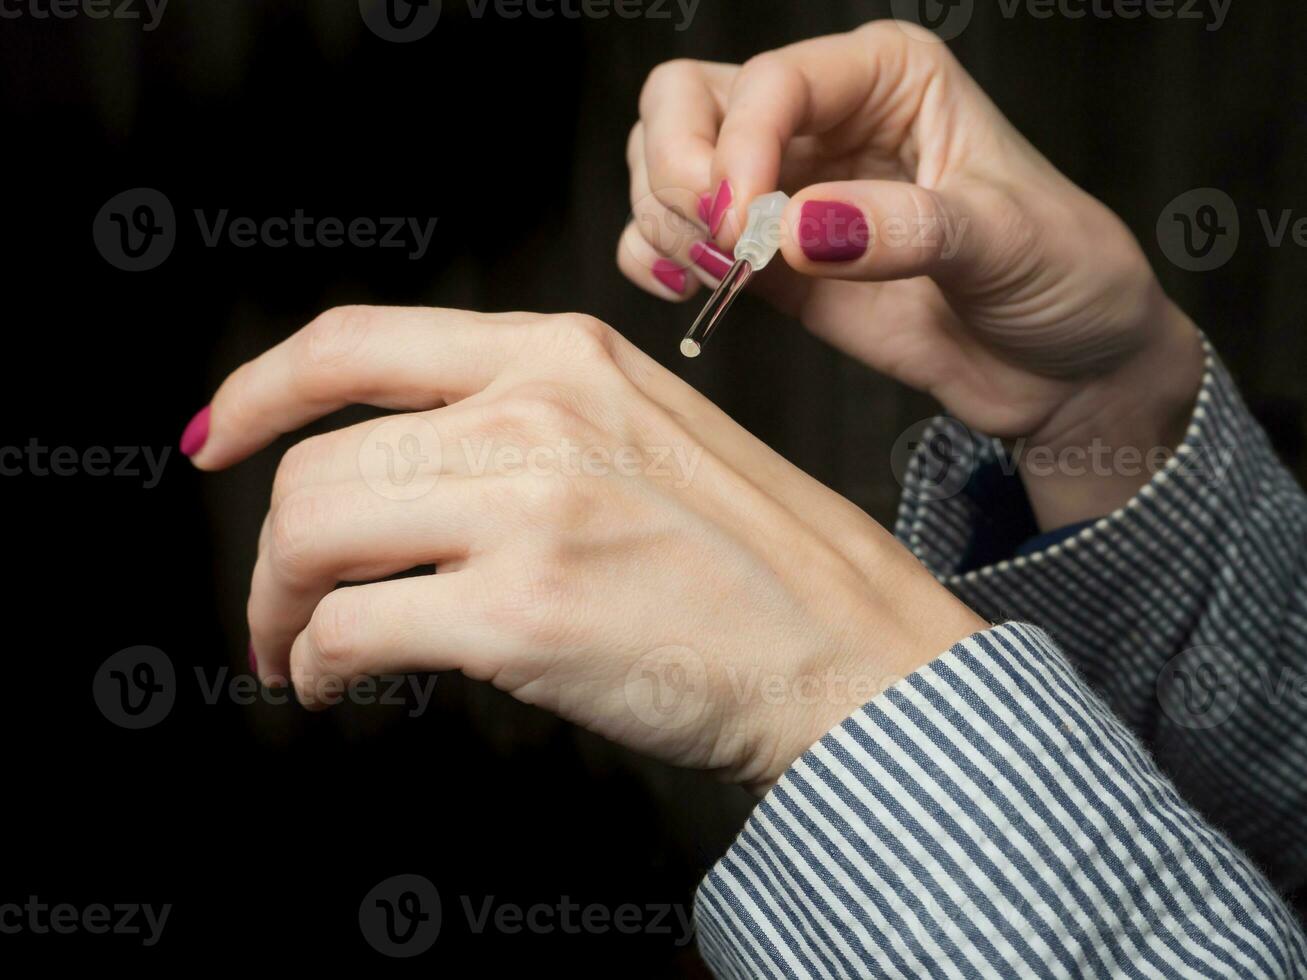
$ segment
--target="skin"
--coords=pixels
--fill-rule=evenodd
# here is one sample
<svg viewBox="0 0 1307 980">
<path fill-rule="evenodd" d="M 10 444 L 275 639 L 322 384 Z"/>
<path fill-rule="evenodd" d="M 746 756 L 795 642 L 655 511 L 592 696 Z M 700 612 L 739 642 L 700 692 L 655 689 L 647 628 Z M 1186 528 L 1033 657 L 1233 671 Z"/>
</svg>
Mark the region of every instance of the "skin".
<svg viewBox="0 0 1307 980">
<path fill-rule="evenodd" d="M 872 696 L 987 625 L 943 588 L 893 537 L 853 505 L 792 466 L 605 324 L 588 317 L 355 307 L 333 310 L 231 375 L 213 397 L 210 436 L 192 462 L 206 471 L 231 466 L 283 434 L 353 401 L 408 412 L 304 440 L 282 458 L 260 541 L 247 612 L 260 676 L 268 684 L 289 677 L 301 702 L 317 708 L 354 677 L 396 672 L 460 670 L 641 752 L 763 791 L 807 748 Z M 438 573 L 376 581 L 432 562 Z"/>
<path fill-rule="evenodd" d="M 354 307 L 333 310 L 231 375 L 214 396 L 208 440 L 192 461 L 206 471 L 230 467 L 278 437 L 353 402 L 401 413 L 300 442 L 278 468 L 251 588 L 248 622 L 262 680 L 291 683 L 306 706 L 321 707 L 351 678 L 386 672 L 460 670 L 639 751 L 764 791 L 816 740 L 873 696 L 987 624 L 944 589 L 894 538 L 856 507 L 797 470 L 606 325 L 589 317 Z M 795 196 L 786 223 L 798 228 L 805 200 L 837 200 L 860 207 L 878 234 L 862 259 L 835 264 L 811 262 L 792 238 L 760 284 L 813 332 L 890 376 L 931 393 L 974 429 L 1060 451 L 1098 440 L 1140 448 L 1179 443 L 1203 369 L 1198 332 L 1163 294 L 1131 235 L 1111 213 L 1068 182 L 1014 131 L 939 43 L 911 27 L 883 22 L 763 55 L 742 67 L 678 62 L 656 69 L 646 86 L 630 148 L 635 219 L 623 237 L 618 262 L 631 279 L 666 299 L 678 298 L 651 275 L 659 256 L 689 265 L 689 247 L 708 236 L 698 217 L 698 198 L 729 179 L 735 198 L 716 240 L 729 251 L 751 197 L 782 186 Z M 1038 519 L 1050 527 L 1108 512 L 1137 492 L 1141 477 L 1037 475 L 1022 467 Z M 963 233 L 904 242 L 887 233 L 894 217 Z M 434 562 L 438 573 L 384 579 Z"/>
<path fill-rule="evenodd" d="M 1116 216 L 1061 175 L 1012 127 L 935 36 L 911 25 L 879 20 L 847 34 L 818 38 L 760 55 L 742 66 L 677 60 L 654 69 L 644 89 L 629 146 L 634 216 L 619 244 L 618 265 L 631 280 L 664 299 L 690 299 L 699 283 L 676 297 L 649 274 L 653 260 L 664 256 L 695 270 L 703 283 L 715 282 L 690 262 L 690 247 L 709 236 L 697 200 L 728 180 L 734 201 L 715 239 L 724 252 L 732 251 L 751 199 L 780 187 L 793 197 L 784 222 L 783 258 L 759 278 L 762 291 L 815 334 L 879 371 L 935 397 L 949 413 L 976 430 L 1057 454 L 1088 448 L 1095 439 L 1113 449 L 1174 448 L 1182 439 L 1203 372 L 1200 336 L 1188 318 L 1165 296 L 1135 239 Z M 1045 530 L 1104 515 L 1125 504 L 1148 478 L 1146 474 L 1069 475 L 1044 465 L 1026 466 L 1030 453 L 1018 457 L 1037 518 Z M 865 255 L 854 262 L 812 262 L 801 249 L 803 204 L 809 201 L 840 201 L 860 208 L 875 235 Z"/>
</svg>

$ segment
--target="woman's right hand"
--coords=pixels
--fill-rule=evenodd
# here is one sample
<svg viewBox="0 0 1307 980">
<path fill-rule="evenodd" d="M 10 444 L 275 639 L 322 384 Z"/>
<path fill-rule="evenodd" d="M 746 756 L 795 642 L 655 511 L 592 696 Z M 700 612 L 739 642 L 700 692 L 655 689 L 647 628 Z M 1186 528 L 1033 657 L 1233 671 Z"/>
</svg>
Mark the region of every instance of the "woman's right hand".
<svg viewBox="0 0 1307 980">
<path fill-rule="evenodd" d="M 713 285 L 738 237 L 749 201 L 779 187 L 794 197 L 785 217 L 784 259 L 759 279 L 770 296 L 814 333 L 888 375 L 936 397 L 951 414 L 980 431 L 1058 452 L 1099 440 L 1116 447 L 1173 447 L 1182 437 L 1202 373 L 1202 347 L 1194 325 L 1167 299 L 1132 234 L 1114 214 L 1065 178 L 1016 131 L 934 35 L 912 25 L 880 20 L 850 33 L 810 40 L 758 56 L 742 66 L 680 61 L 655 68 L 645 87 L 629 147 L 634 215 L 619 248 L 619 266 L 632 281 L 667 299 L 688 299 L 700 282 Z M 1047 527 L 1100 515 L 1126 502 L 1143 481 L 1134 475 L 1069 480 L 1055 472 L 1036 478 L 1022 469 L 1037 515 Z"/>
</svg>

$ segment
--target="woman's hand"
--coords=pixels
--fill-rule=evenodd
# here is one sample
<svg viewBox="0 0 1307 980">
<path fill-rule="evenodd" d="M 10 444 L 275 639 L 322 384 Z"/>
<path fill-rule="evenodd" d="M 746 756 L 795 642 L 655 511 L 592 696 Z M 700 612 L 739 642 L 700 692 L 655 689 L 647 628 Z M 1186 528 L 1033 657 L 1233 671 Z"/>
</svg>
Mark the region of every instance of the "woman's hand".
<svg viewBox="0 0 1307 980">
<path fill-rule="evenodd" d="M 261 538 L 249 603 L 249 624 L 262 679 L 289 675 L 301 700 L 312 706 L 355 676 L 415 670 L 461 670 L 640 751 L 763 789 L 827 730 L 888 685 L 986 624 L 953 598 L 894 539 L 854 506 L 794 468 L 601 322 L 583 316 L 483 315 L 449 310 L 358 308 L 335 309 L 227 378 L 212 401 L 208 437 L 191 458 L 202 470 L 229 467 L 282 434 L 354 401 L 413 411 L 301 441 L 281 461 Z M 376 581 L 435 562 L 439 573 Z"/>
<path fill-rule="evenodd" d="M 912 25 L 880 20 L 845 35 L 818 38 L 762 55 L 741 66 L 682 61 L 662 65 L 648 78 L 629 145 L 634 217 L 619 247 L 619 265 L 633 281 L 666 298 L 687 299 L 698 286 L 692 278 L 678 291 L 672 265 L 691 268 L 711 286 L 738 236 L 749 201 L 778 187 L 792 194 L 783 253 L 789 269 L 775 263 L 761 279 L 772 297 L 813 331 L 871 366 L 936 397 L 953 415 L 980 431 L 1058 452 L 1099 439 L 1114 447 L 1173 447 L 1181 440 L 1202 373 L 1201 345 L 1193 325 L 1167 300 L 1132 235 L 1110 211 L 1072 184 L 1019 135 L 937 39 Z M 1046 527 L 1108 512 L 1134 495 L 1141 480 L 1130 477 L 1072 481 L 1055 472 L 1036 479 L 1024 472 L 1038 516 Z"/>
</svg>

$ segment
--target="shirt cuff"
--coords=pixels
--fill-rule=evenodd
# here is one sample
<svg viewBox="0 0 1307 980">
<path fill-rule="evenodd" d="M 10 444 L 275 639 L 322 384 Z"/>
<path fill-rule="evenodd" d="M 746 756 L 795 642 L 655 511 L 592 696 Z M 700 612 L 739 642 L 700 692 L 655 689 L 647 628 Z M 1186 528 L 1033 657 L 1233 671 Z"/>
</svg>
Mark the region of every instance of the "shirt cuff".
<svg viewBox="0 0 1307 980">
<path fill-rule="evenodd" d="M 1278 976 L 1304 960 L 1300 934 L 1275 895 L 1225 839 L 1198 820 L 1115 717 L 1080 681 L 1044 633 L 1030 625 L 1008 624 L 974 635 L 861 708 L 799 759 L 757 807 L 740 836 L 700 886 L 695 906 L 701 951 L 721 977 L 967 976 L 1014 975 Z"/>
</svg>

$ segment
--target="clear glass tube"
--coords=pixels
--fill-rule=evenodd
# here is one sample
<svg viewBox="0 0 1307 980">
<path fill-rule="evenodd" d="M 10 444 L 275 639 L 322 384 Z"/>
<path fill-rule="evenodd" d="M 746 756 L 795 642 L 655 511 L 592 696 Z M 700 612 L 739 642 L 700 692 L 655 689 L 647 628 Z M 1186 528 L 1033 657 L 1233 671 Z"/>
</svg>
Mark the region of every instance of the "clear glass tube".
<svg viewBox="0 0 1307 980">
<path fill-rule="evenodd" d="M 736 299 L 746 286 L 753 274 L 753 267 L 747 260 L 739 259 L 731 267 L 682 341 L 680 347 L 681 353 L 688 358 L 698 357 L 714 331 Z"/>
</svg>

